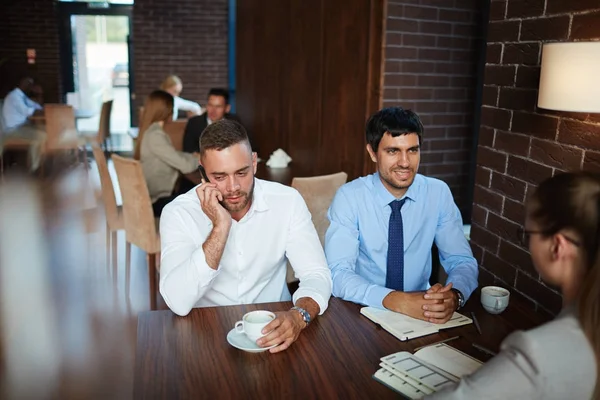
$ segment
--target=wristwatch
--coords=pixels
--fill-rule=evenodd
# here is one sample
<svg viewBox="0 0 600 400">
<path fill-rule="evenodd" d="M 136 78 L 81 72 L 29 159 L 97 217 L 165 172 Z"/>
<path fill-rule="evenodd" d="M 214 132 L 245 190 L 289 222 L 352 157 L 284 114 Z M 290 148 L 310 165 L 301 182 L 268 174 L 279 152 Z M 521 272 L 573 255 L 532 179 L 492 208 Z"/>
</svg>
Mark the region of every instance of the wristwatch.
<svg viewBox="0 0 600 400">
<path fill-rule="evenodd" d="M 295 306 L 290 309 L 293 310 L 298 311 L 302 316 L 303 319 L 306 324 L 306 327 L 310 324 L 311 320 L 310 314 L 304 309 L 300 307 Z"/>
<path fill-rule="evenodd" d="M 454 288 L 450 289 L 457 294 L 458 302 L 457 310 L 463 307 L 465 302 L 465 300 L 463 294 L 458 290 Z"/>
</svg>

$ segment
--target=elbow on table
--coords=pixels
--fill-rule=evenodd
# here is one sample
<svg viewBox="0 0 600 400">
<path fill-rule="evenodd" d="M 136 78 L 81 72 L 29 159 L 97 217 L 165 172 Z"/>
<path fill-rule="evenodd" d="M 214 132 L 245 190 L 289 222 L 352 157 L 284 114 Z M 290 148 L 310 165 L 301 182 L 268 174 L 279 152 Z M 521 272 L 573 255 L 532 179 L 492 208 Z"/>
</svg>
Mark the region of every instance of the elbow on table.
<svg viewBox="0 0 600 400">
<path fill-rule="evenodd" d="M 187 316 L 193 308 L 193 305 L 184 304 L 180 301 L 174 301 L 161 287 L 160 292 L 167 305 L 171 311 L 179 316 Z"/>
</svg>

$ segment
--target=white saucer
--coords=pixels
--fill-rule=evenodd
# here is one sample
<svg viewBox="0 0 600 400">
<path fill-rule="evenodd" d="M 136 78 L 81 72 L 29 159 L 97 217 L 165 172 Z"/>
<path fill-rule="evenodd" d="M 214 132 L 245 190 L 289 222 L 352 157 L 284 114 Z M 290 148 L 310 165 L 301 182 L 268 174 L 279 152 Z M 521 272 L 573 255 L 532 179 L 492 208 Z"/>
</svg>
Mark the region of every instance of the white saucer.
<svg viewBox="0 0 600 400">
<path fill-rule="evenodd" d="M 254 342 L 247 337 L 244 333 L 238 333 L 234 327 L 227 335 L 227 340 L 229 344 L 241 350 L 254 353 L 263 352 L 278 345 L 275 345 L 266 348 L 260 347 Z"/>
</svg>

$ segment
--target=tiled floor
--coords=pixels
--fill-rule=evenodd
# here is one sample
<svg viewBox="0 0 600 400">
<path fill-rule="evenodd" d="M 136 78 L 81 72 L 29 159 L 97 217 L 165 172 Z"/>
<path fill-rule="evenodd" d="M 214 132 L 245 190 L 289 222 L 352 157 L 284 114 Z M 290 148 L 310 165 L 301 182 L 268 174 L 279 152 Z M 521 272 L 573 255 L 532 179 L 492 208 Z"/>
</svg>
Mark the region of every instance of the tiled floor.
<svg viewBox="0 0 600 400">
<path fill-rule="evenodd" d="M 135 247 L 132 252 L 131 288 L 126 292 L 125 281 L 124 233 L 119 234 L 117 275 L 107 264 L 105 223 L 101 204 L 97 201 L 100 187 L 97 172 L 93 165 L 88 172 L 81 166 L 42 181 L 23 175 L 7 175 L 0 188 L 0 399 L 126 399 L 132 396 L 137 314 L 149 308 L 148 279 L 145 254 Z M 158 308 L 166 308 L 161 300 Z"/>
</svg>

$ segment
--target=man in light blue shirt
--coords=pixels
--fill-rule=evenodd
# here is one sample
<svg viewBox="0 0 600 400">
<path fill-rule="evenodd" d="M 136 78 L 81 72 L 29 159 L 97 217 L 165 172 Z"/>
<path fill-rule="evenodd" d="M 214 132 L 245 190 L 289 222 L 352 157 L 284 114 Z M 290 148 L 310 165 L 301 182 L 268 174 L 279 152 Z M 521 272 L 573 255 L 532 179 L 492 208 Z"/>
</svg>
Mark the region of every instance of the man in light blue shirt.
<svg viewBox="0 0 600 400">
<path fill-rule="evenodd" d="M 328 212 L 330 224 L 325 241 L 325 250 L 333 281 L 333 295 L 363 305 L 387 309 L 436 323 L 445 323 L 457 308 L 461 307 L 477 286 L 478 267 L 463 232 L 462 219 L 448 186 L 442 181 L 417 174 L 420 158 L 420 149 L 423 126 L 418 116 L 412 111 L 394 107 L 381 110 L 371 117 L 366 125 L 367 149 L 370 157 L 377 165 L 378 172 L 347 183 L 338 190 Z M 448 275 L 446 286 L 439 284 L 429 287 L 432 264 L 431 251 L 434 241 L 438 248 L 441 263 Z"/>
<path fill-rule="evenodd" d="M 34 83 L 31 78 L 24 78 L 20 83 L 18 87 L 11 91 L 4 100 L 2 110 L 4 126 L 2 128 L 4 131 L 9 132 L 27 123 L 29 117 L 33 115 L 35 111 L 42 110 L 42 106 L 29 98 L 27 94 L 32 87 Z"/>
</svg>

